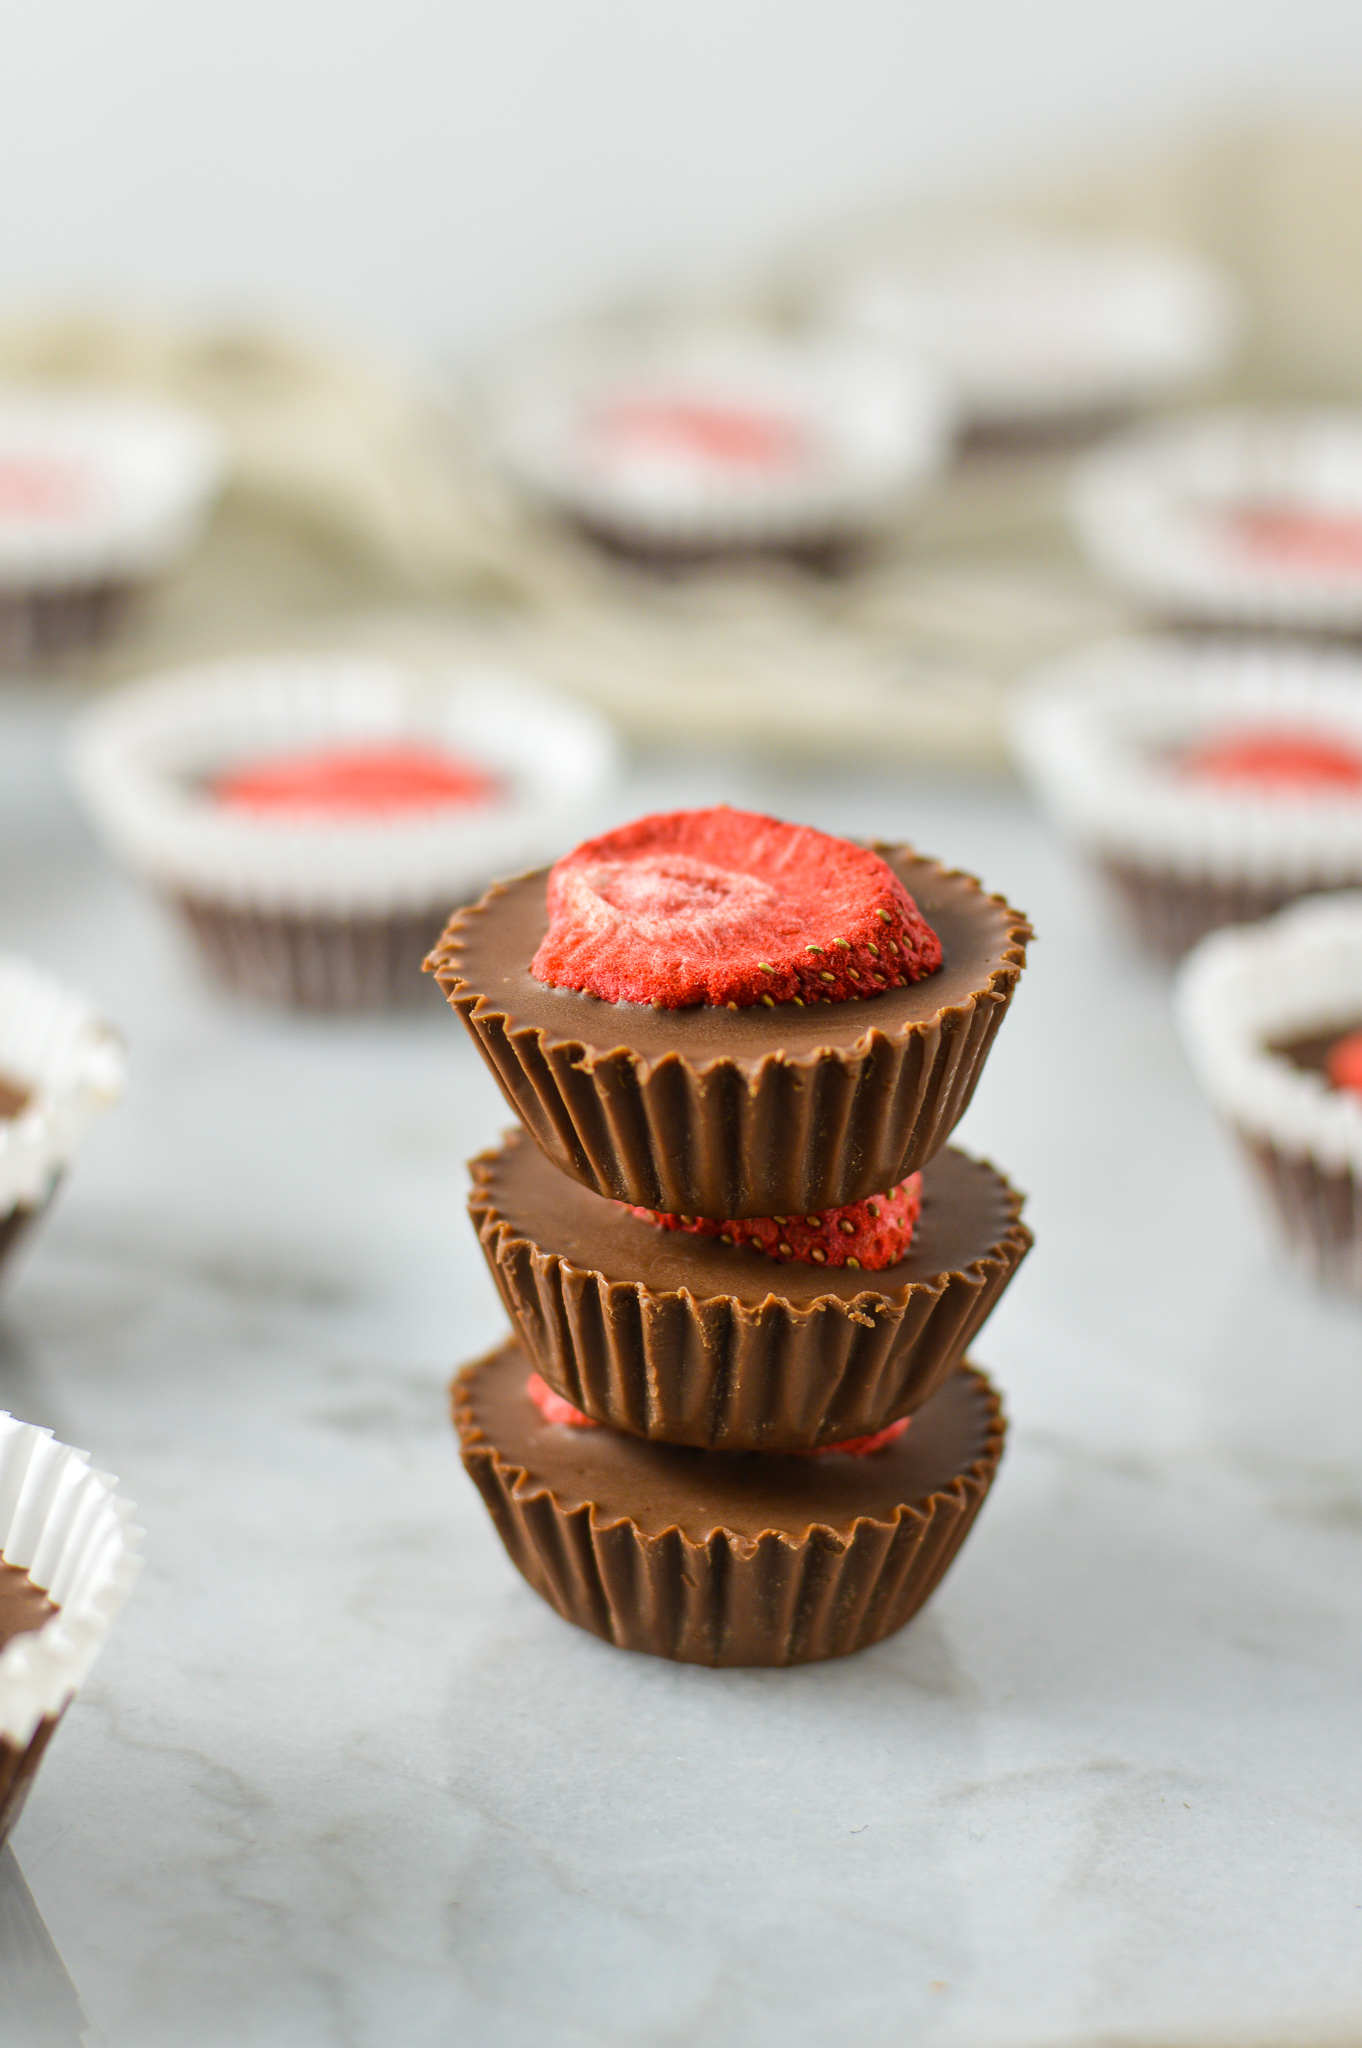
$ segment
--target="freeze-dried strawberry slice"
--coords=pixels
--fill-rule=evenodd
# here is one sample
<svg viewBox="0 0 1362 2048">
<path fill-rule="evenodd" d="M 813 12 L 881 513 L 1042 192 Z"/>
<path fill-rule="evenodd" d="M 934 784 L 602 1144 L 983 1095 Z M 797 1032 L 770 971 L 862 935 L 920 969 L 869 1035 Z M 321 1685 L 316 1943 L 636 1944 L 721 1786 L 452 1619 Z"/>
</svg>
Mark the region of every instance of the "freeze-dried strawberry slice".
<svg viewBox="0 0 1362 2048">
<path fill-rule="evenodd" d="M 594 1428 L 603 1426 L 551 1389 L 537 1372 L 531 1372 L 525 1383 L 526 1394 L 538 1409 L 546 1422 L 555 1425 L 580 1428 Z M 785 1455 L 823 1455 L 834 1452 L 858 1456 L 871 1454 L 895 1441 L 908 1427 L 911 1418 L 903 1417 L 872 1434 L 815 1448 L 811 1451 L 790 1453 Z"/>
<path fill-rule="evenodd" d="M 665 1229 L 721 1239 L 723 1243 L 758 1250 L 779 1261 L 879 1271 L 899 1261 L 909 1248 L 921 1208 L 921 1173 L 914 1173 L 885 1194 L 817 1214 L 731 1220 L 692 1218 L 635 1208 L 630 1212 Z"/>
<path fill-rule="evenodd" d="M 821 832 L 752 813 L 720 807 L 646 817 L 579 846 L 552 869 L 548 885 L 549 928 L 530 969 L 540 981 L 612 1001 L 647 1003 L 660 1007 L 832 1002 L 869 997 L 932 973 L 941 963 L 941 944 L 892 870 L 873 852 Z"/>
<path fill-rule="evenodd" d="M 1315 731 L 1268 727 L 1238 730 L 1221 734 L 1179 754 L 1176 766 L 1183 777 L 1230 788 L 1241 786 L 1263 795 L 1278 793 L 1287 796 L 1334 790 L 1347 795 L 1362 788 L 1362 751 L 1345 740 Z"/>
<path fill-rule="evenodd" d="M 1326 1066 L 1327 1078 L 1334 1089 L 1362 1094 L 1362 1031 L 1355 1031 L 1340 1038 L 1329 1049 Z"/>
</svg>

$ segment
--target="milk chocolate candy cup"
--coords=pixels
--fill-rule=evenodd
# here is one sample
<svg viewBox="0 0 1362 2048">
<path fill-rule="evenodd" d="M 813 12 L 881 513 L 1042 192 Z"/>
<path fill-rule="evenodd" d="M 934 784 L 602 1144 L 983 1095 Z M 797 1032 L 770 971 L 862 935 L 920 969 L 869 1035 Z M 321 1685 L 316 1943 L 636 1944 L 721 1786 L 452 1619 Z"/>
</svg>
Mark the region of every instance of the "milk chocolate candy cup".
<svg viewBox="0 0 1362 2048">
<path fill-rule="evenodd" d="M 1101 870 L 1143 946 L 1166 960 L 1177 961 L 1207 934 L 1228 926 L 1256 922 L 1313 892 L 1311 883 L 1268 886 L 1142 867 L 1134 863 L 1109 859 L 1101 861 Z"/>
<path fill-rule="evenodd" d="M 885 1191 L 936 1155 L 967 1107 L 1024 964 L 1030 925 L 1000 898 L 987 895 L 973 877 L 946 869 L 905 847 L 877 846 L 943 942 L 944 963 L 933 976 L 870 998 L 833 1004 L 669 1009 L 604 1001 L 536 981 L 529 969 L 547 926 L 546 870 L 495 885 L 476 905 L 455 914 L 428 963 L 468 1029 L 512 1109 L 553 1164 L 598 1194 L 675 1214 L 733 1218 L 828 1210 Z"/>
<path fill-rule="evenodd" d="M 1290 1250 L 1318 1280 L 1362 1297 L 1362 1096 L 1328 1083 L 1328 1052 L 1337 1039 L 1362 1027 L 1362 891 L 1334 893 L 1303 902 L 1258 925 L 1223 931 L 1205 939 L 1179 970 L 1177 1016 L 1190 1061 L 1210 1099 L 1238 1140 Z"/>
<path fill-rule="evenodd" d="M 209 969 L 222 985 L 249 999 L 331 1014 L 410 1008 L 430 992 L 420 970 L 432 940 L 444 922 L 448 905 L 431 905 L 423 912 L 331 915 L 251 908 L 184 895 L 176 901 Z"/>
<path fill-rule="evenodd" d="M 691 1234 L 664 1231 L 558 1174 L 519 1131 L 501 1149 L 473 1160 L 470 1211 L 495 1282 L 527 1353 L 549 1386 L 602 1424 L 654 1441 L 728 1450 L 797 1451 L 874 1433 L 922 1404 L 957 1364 L 1031 1246 L 1020 1197 L 988 1164 L 947 1149 L 924 1170 L 923 1212 L 907 1256 L 882 1272 L 774 1261 L 762 1253 Z"/>
<path fill-rule="evenodd" d="M 998 1468 L 1005 1428 L 1000 1401 L 982 1373 L 960 1366 L 892 1446 L 863 1458 L 834 1454 L 815 1458 L 722 1453 L 649 1443 L 608 1430 L 547 1424 L 523 1389 L 530 1361 L 514 1341 L 460 1373 L 451 1392 L 464 1463 L 481 1492 L 514 1564 L 562 1617 L 616 1645 L 680 1661 L 729 1666 L 782 1666 L 846 1655 L 888 1636 L 909 1620 L 935 1589 L 973 1522 Z"/>
</svg>

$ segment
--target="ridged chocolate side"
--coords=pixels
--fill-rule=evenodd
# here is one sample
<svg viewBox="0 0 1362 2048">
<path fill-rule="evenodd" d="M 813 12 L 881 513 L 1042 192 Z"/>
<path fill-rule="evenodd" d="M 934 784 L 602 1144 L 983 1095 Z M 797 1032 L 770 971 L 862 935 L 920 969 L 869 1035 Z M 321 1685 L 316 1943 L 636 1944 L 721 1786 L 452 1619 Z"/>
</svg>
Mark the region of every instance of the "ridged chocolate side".
<svg viewBox="0 0 1362 2048">
<path fill-rule="evenodd" d="M 564 1618 L 622 1648 L 710 1666 L 786 1666 L 851 1654 L 902 1628 L 934 1591 L 964 1540 L 995 1477 L 1006 1431 L 1000 1401 L 983 1375 L 966 1368 L 988 1410 L 985 1449 L 948 1484 L 884 1520 L 862 1516 L 845 1532 L 818 1525 L 795 1532 L 770 1529 L 749 1540 L 717 1528 L 705 1543 L 692 1542 L 678 1527 L 648 1536 L 629 1518 L 600 1520 L 592 1503 L 566 1509 L 550 1488 L 507 1460 L 482 1434 L 467 1396 L 468 1367 L 451 1390 L 464 1463 L 480 1491 L 513 1563 L 535 1590 Z"/>
<path fill-rule="evenodd" d="M 705 1290 L 660 1290 L 638 1281 L 611 1280 L 519 1232 L 498 1212 L 492 1182 L 500 1153 L 471 1161 L 470 1215 L 507 1311 L 539 1373 L 557 1391 L 596 1420 L 639 1437 L 708 1449 L 790 1451 L 871 1434 L 923 1404 L 960 1361 L 1032 1244 L 1032 1234 L 1020 1220 L 1022 1198 L 997 1175 L 1007 1220 L 989 1251 L 966 1266 L 879 1292 L 870 1273 L 862 1295 L 797 1303 L 779 1295 L 782 1267 L 772 1265 L 770 1294 L 760 1305 Z"/>
<path fill-rule="evenodd" d="M 1101 869 L 1144 947 L 1167 960 L 1176 960 L 1208 933 L 1232 925 L 1259 921 L 1304 896 L 1331 886 L 1326 883 L 1301 883 L 1271 887 L 1246 883 L 1221 883 L 1207 877 L 1192 877 L 1105 860 Z"/>
<path fill-rule="evenodd" d="M 45 1203 L 38 1207 L 17 1207 L 0 1219 L 0 1268 L 4 1265 L 6 1259 L 45 1207 Z"/>
<path fill-rule="evenodd" d="M 181 897 L 176 901 L 212 974 L 222 983 L 247 998 L 316 1012 L 367 1012 L 409 1007 L 425 999 L 428 987 L 421 966 L 445 914 L 444 908 L 370 916 L 331 917 L 250 910 L 192 897 Z"/>
<path fill-rule="evenodd" d="M 4 1842 L 19 1818 L 49 1741 L 60 1719 L 59 1715 L 42 1720 L 27 1747 L 19 1747 L 0 1737 L 0 1847 Z"/>
<path fill-rule="evenodd" d="M 107 582 L 67 589 L 37 590 L 0 595 L 0 668 L 16 669 L 39 665 L 73 651 L 96 645 L 120 629 L 142 593 L 137 584 Z"/>
<path fill-rule="evenodd" d="M 878 847 L 935 923 L 932 886 L 987 939 L 978 985 L 932 1009 L 932 978 L 904 991 L 830 1008 L 747 1012 L 650 1011 L 644 1006 L 600 1004 L 528 983 L 528 966 L 547 921 L 541 875 L 494 886 L 475 907 L 455 914 L 429 962 L 513 1110 L 552 1163 L 598 1193 L 671 1213 L 717 1217 L 760 1216 L 840 1207 L 891 1187 L 935 1156 L 967 1108 L 1024 964 L 1030 925 L 999 898 L 987 896 L 973 878 L 920 859 L 908 848 Z M 482 948 L 499 921 L 506 924 L 507 973 L 478 985 L 466 973 L 470 932 Z M 594 1044 L 515 1014 L 527 1002 L 605 1033 L 633 1034 L 636 1044 Z M 648 1050 L 659 1027 L 696 1050 Z M 536 924 L 526 929 L 524 894 L 536 887 Z M 758 1030 L 776 1042 L 767 1051 L 756 1043 Z M 902 1020 L 910 999 L 924 1014 Z M 728 1031 L 734 1052 L 716 1034 Z"/>
<path fill-rule="evenodd" d="M 1327 1284 L 1362 1296 L 1362 1185 L 1349 1169 L 1327 1169 L 1310 1157 L 1286 1154 L 1259 1137 L 1240 1132 L 1241 1143 L 1292 1250 L 1315 1276 Z"/>
</svg>

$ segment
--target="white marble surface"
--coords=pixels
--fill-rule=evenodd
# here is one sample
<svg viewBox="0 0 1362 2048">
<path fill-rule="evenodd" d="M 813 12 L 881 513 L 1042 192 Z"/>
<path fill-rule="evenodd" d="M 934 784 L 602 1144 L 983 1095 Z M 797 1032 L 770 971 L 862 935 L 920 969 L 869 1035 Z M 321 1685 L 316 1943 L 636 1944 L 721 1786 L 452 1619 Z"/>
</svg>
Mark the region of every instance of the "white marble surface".
<svg viewBox="0 0 1362 2048">
<path fill-rule="evenodd" d="M 134 1077 L 0 1301 L 0 1404 L 55 1428 L 122 1475 L 148 1529 L 146 1577 L 52 1753 L 0 1871 L 0 2042 L 76 2041 L 80 2005 L 107 2048 L 425 2048 L 783 2048 L 1342 2041 L 1362 2029 L 1362 1312 L 1319 1300 L 1276 1265 L 1226 1147 L 1189 1084 L 1159 979 L 1103 931 L 1084 882 L 1007 790 L 652 763 L 621 807 L 728 795 L 846 830 L 902 834 L 978 870 L 1034 913 L 1041 939 L 963 1135 L 1031 1190 L 1038 1247 L 976 1350 L 1004 1385 L 1015 1427 L 998 1487 L 931 1608 L 901 1636 L 849 1662 L 782 1673 L 713 1672 L 619 1654 L 557 1620 L 515 1576 L 455 1456 L 443 1391 L 452 1366 L 496 1338 L 502 1320 L 462 1211 L 463 1160 L 504 1122 L 500 1105 L 455 1022 L 439 1011 L 383 1026 L 296 1021 L 236 1007 L 209 992 L 158 911 L 101 864 L 55 785 L 58 696 L 13 690 L 0 699 L 0 940 L 77 980 L 127 1027 Z"/>
</svg>

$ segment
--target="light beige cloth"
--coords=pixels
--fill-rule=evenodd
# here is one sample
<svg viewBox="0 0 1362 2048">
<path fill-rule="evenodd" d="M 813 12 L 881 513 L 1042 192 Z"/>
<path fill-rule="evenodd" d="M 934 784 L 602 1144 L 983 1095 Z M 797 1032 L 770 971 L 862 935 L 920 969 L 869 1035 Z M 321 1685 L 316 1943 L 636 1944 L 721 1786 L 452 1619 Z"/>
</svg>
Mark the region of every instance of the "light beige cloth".
<svg viewBox="0 0 1362 2048">
<path fill-rule="evenodd" d="M 144 319 L 58 316 L 0 323 L 0 376 L 91 382 L 162 395 L 201 408 L 228 437 L 232 491 L 206 547 L 131 636 L 92 667 L 121 674 L 197 654 L 323 642 L 384 646 L 434 662 L 490 653 L 589 697 L 639 740 L 890 760 L 999 761 L 1002 712 L 1014 679 L 1037 661 L 1129 622 L 1079 559 L 1064 525 L 1061 500 L 1074 451 L 1053 444 L 967 455 L 861 575 L 826 582 L 792 573 L 719 574 L 668 584 L 613 565 L 523 506 L 500 478 L 478 435 L 476 410 L 332 348 L 267 333 L 194 332 Z M 1249 341 L 1225 389 L 1261 397 L 1362 399 L 1362 131 L 1318 126 L 1240 131 L 1163 148 L 987 210 L 989 216 L 1178 242 L 1222 262 L 1245 295 Z M 751 287 L 748 310 L 779 308 L 830 252 L 815 242 Z M 838 240 L 891 237 L 922 218 L 910 208 L 847 226 Z"/>
</svg>

